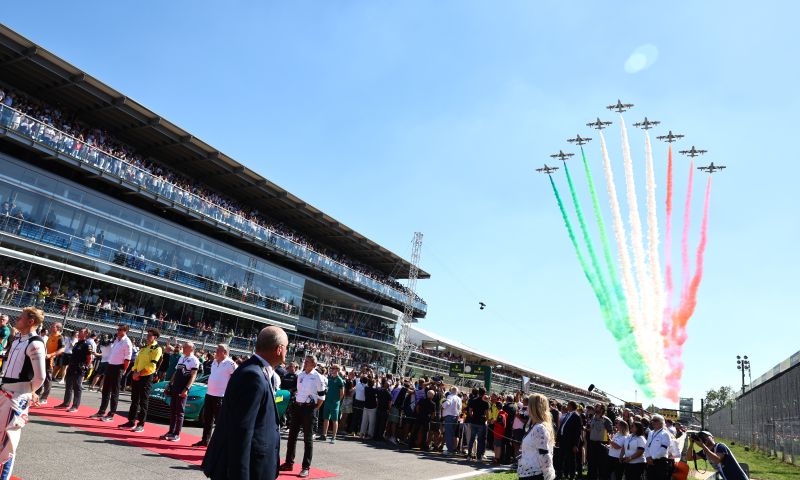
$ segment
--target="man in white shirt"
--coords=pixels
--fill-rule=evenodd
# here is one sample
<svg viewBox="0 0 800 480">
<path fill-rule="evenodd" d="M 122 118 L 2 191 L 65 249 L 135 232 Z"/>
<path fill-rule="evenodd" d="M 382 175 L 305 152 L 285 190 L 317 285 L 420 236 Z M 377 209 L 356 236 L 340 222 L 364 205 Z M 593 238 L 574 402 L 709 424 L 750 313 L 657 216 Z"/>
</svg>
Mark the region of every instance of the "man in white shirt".
<svg viewBox="0 0 800 480">
<path fill-rule="evenodd" d="M 672 437 L 670 433 L 664 426 L 664 419 L 662 415 L 657 414 L 652 416 L 651 421 L 651 432 L 649 433 L 645 449 L 645 454 L 647 466 L 646 469 L 648 480 L 669 480 L 671 475 L 672 462 L 668 457 L 672 441 Z"/>
<path fill-rule="evenodd" d="M 132 356 L 133 346 L 127 335 L 128 325 L 119 324 L 117 330 L 117 337 L 111 346 L 103 381 L 101 405 L 97 413 L 93 414 L 88 418 L 97 419 L 106 422 L 111 422 L 116 411 L 119 397 L 120 379 L 123 372 L 127 371 Z M 106 410 L 110 405 L 110 409 L 106 415 Z"/>
<path fill-rule="evenodd" d="M 219 412 L 228 382 L 238 365 L 229 357 L 229 352 L 228 345 L 224 344 L 218 344 L 216 350 L 214 360 L 211 365 L 209 377 L 207 381 L 207 392 L 205 396 L 203 411 L 203 432 L 201 440 L 194 444 L 195 447 L 206 447 L 211 437 L 213 427 Z"/>
<path fill-rule="evenodd" d="M 303 370 L 297 377 L 297 393 L 292 408 L 292 415 L 289 434 L 287 442 L 287 450 L 285 463 L 280 467 L 280 471 L 292 471 L 294 464 L 294 459 L 297 439 L 301 426 L 304 434 L 304 451 L 302 467 L 299 477 L 307 477 L 313 456 L 313 445 L 314 441 L 312 427 L 315 411 L 322 405 L 323 401 L 319 394 L 324 391 L 323 380 L 315 368 L 317 363 L 316 357 L 312 355 L 307 355 L 304 361 Z"/>
<path fill-rule="evenodd" d="M 455 441 L 455 433 L 458 423 L 458 419 L 462 410 L 462 403 L 461 399 L 458 395 L 458 388 L 453 386 L 447 394 L 446 398 L 442 404 L 442 415 L 444 420 L 445 436 L 445 442 L 447 446 L 447 455 L 451 456 L 456 454 Z"/>
</svg>

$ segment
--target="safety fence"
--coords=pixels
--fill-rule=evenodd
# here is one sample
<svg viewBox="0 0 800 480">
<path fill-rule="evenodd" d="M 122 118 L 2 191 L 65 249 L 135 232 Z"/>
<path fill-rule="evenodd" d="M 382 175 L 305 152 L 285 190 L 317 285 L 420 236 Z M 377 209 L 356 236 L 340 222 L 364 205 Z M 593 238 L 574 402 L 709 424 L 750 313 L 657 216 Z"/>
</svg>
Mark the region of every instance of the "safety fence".
<svg viewBox="0 0 800 480">
<path fill-rule="evenodd" d="M 800 363 L 796 363 L 737 398 L 732 405 L 724 407 L 710 415 L 707 423 L 709 431 L 714 434 L 775 456 L 783 461 L 800 465 Z"/>
</svg>

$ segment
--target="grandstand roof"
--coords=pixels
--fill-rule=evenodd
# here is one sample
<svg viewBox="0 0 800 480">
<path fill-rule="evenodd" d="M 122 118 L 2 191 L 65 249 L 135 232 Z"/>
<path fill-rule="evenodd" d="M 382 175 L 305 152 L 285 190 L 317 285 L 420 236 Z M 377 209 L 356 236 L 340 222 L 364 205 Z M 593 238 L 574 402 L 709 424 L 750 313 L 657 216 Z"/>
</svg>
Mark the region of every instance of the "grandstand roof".
<svg viewBox="0 0 800 480">
<path fill-rule="evenodd" d="M 85 123 L 102 127 L 115 137 L 133 146 L 142 154 L 180 172 L 186 172 L 187 177 L 200 178 L 211 188 L 264 213 L 270 217 L 339 252 L 396 278 L 407 278 L 411 263 L 297 197 L 150 110 L 0 23 L 0 80 L 42 100 L 71 109 Z M 429 273 L 419 270 L 419 278 L 430 278 Z"/>
<path fill-rule="evenodd" d="M 509 361 L 494 355 L 486 354 L 464 344 L 423 329 L 413 323 L 410 327 L 409 338 L 411 342 L 420 345 L 427 343 L 435 343 L 443 345 L 455 350 L 463 352 L 486 360 L 490 362 L 523 372 L 527 372 L 533 380 L 540 384 L 544 384 L 548 382 L 557 383 L 580 390 L 586 390 L 582 388 L 572 385 L 548 375 L 540 373 L 526 366 Z M 601 397 L 586 391 L 586 395 Z"/>
</svg>

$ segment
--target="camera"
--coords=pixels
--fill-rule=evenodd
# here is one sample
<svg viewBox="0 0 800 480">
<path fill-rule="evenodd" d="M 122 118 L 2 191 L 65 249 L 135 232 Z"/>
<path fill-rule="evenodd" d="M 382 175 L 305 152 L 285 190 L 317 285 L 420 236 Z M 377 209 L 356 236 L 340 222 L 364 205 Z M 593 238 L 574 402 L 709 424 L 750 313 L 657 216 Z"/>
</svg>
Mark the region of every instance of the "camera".
<svg viewBox="0 0 800 480">
<path fill-rule="evenodd" d="M 686 433 L 689 439 L 695 442 L 702 443 L 704 442 L 707 434 L 706 432 L 698 431 L 687 431 Z"/>
</svg>

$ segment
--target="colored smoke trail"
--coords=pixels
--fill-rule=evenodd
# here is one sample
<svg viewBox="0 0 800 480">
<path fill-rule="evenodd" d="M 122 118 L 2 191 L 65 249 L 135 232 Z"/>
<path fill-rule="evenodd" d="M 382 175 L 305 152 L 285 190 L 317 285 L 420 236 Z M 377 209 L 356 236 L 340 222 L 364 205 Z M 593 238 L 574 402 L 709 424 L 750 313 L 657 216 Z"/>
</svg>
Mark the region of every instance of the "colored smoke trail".
<svg viewBox="0 0 800 480">
<path fill-rule="evenodd" d="M 665 270 L 664 278 L 666 287 L 662 331 L 662 335 L 666 338 L 670 333 L 672 322 L 671 315 L 672 311 L 673 297 L 672 258 L 672 215 L 673 193 L 673 170 L 672 147 L 670 142 L 668 149 L 667 180 L 666 207 L 665 232 L 664 242 Z"/>
<path fill-rule="evenodd" d="M 700 234 L 700 238 L 696 253 L 695 266 L 695 271 L 688 288 L 686 297 L 673 317 L 672 346 L 670 350 L 671 362 L 678 368 L 673 368 L 667 378 L 668 386 L 667 394 L 670 399 L 676 401 L 679 397 L 680 383 L 683 367 L 680 359 L 682 352 L 683 344 L 686 340 L 686 325 L 693 314 L 697 304 L 697 295 L 703 274 L 704 256 L 707 243 L 707 235 L 712 177 L 709 175 L 706 188 Z"/>
<path fill-rule="evenodd" d="M 560 195 L 551 175 L 548 175 L 560 211 L 571 242 L 574 248 L 582 269 L 594 292 L 603 310 L 604 315 L 606 314 L 605 305 L 601 295 L 592 271 L 589 267 L 583 254 L 580 249 L 572 226 Z"/>
<path fill-rule="evenodd" d="M 610 297 L 609 290 L 600 268 L 593 243 L 590 237 L 583 213 L 568 166 L 567 162 L 564 162 L 564 168 L 571 196 L 574 206 L 585 245 L 591 262 L 592 272 L 591 272 L 598 290 L 596 294 L 601 303 L 601 308 L 606 312 L 605 316 L 607 328 L 611 328 L 610 320 L 614 312 L 614 308 Z"/>
<path fill-rule="evenodd" d="M 651 323 L 649 327 L 655 332 L 660 331 L 663 320 L 664 302 L 664 285 L 661 279 L 661 257 L 658 251 L 658 216 L 656 212 L 656 178 L 653 166 L 653 147 L 650 141 L 650 131 L 645 129 L 644 135 L 645 169 L 647 192 L 647 257 L 649 261 L 650 279 L 652 289 L 653 314 L 650 319 Z"/>
<path fill-rule="evenodd" d="M 609 202 L 613 220 L 613 228 L 619 257 L 622 285 L 627 307 L 627 315 L 620 311 L 620 319 L 625 327 L 633 332 L 623 343 L 628 345 L 628 352 L 634 352 L 640 358 L 637 345 L 647 345 L 644 341 L 644 332 L 634 319 L 639 316 L 640 303 L 637 289 L 633 277 L 631 262 L 627 245 L 627 240 L 619 204 L 618 196 L 606 143 L 602 130 L 599 133 L 607 191 L 609 196 Z M 649 386 L 650 378 L 649 367 L 647 363 L 643 361 L 636 363 L 625 361 L 634 372 L 634 378 L 647 394 L 652 391 Z M 632 354 L 623 355 L 623 359 L 634 357 Z"/>
<path fill-rule="evenodd" d="M 616 301 L 610 302 L 613 306 L 616 318 L 612 326 L 611 331 L 617 341 L 631 333 L 631 329 L 618 319 L 620 315 L 628 315 L 625 297 L 612 257 L 605 226 L 591 172 L 583 147 L 581 145 L 581 152 L 582 160 L 591 196 L 596 221 L 600 235 L 604 259 L 606 264 L 610 287 L 607 291 L 609 300 L 614 299 Z M 613 288 L 613 294 L 609 291 Z"/>
<path fill-rule="evenodd" d="M 634 260 L 634 269 L 640 290 L 641 304 L 641 315 L 631 321 L 641 325 L 647 343 L 639 346 L 647 345 L 651 348 L 643 348 L 643 353 L 651 370 L 658 367 L 660 358 L 663 358 L 663 344 L 656 336 L 652 328 L 653 307 L 652 296 L 654 288 L 647 272 L 642 227 L 639 213 L 632 159 L 628 135 L 623 116 L 620 114 L 620 122 L 623 156 L 631 232 L 631 244 Z M 658 389 L 663 381 L 663 376 L 658 375 L 653 370 L 651 380 Z"/>
<path fill-rule="evenodd" d="M 691 194 L 693 186 L 693 176 L 694 172 L 693 159 L 690 159 L 689 175 L 688 179 L 686 200 L 684 209 L 683 230 L 681 242 L 682 276 L 681 305 L 685 302 L 686 297 L 689 284 L 690 273 L 689 258 L 689 234 L 690 220 L 691 198 Z"/>
</svg>

